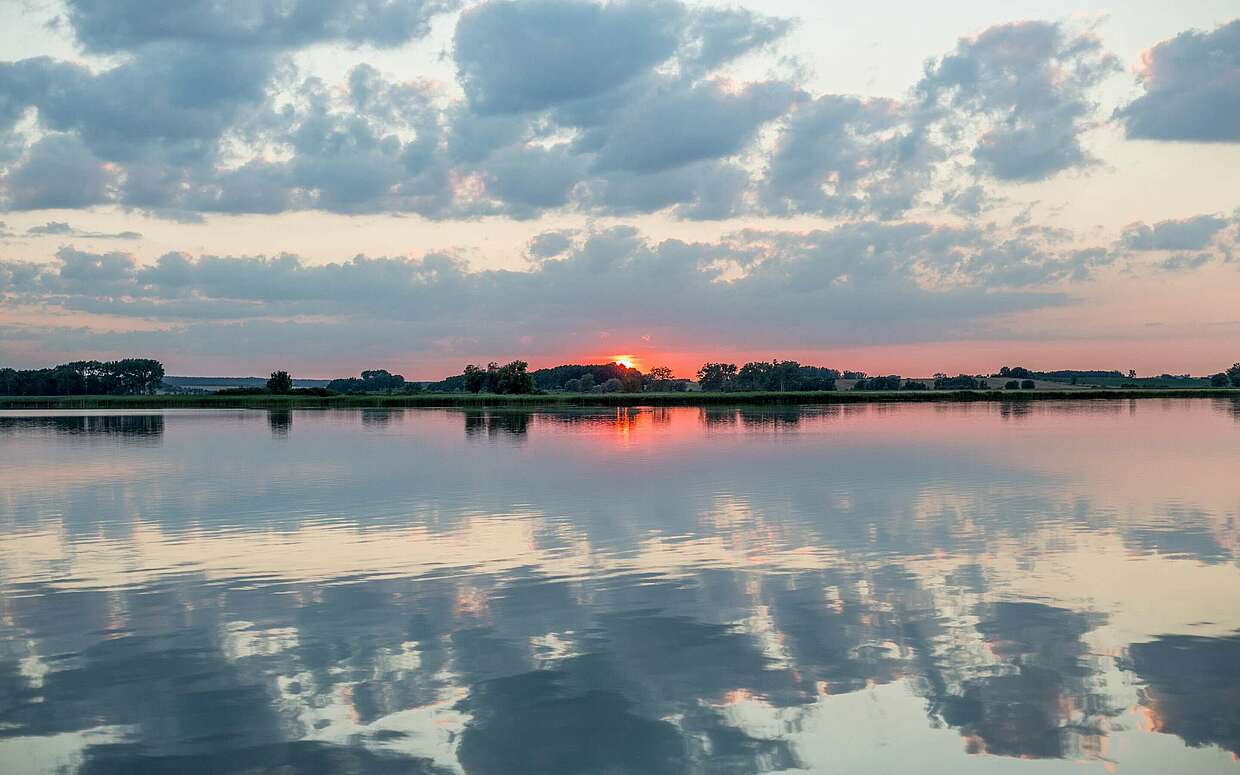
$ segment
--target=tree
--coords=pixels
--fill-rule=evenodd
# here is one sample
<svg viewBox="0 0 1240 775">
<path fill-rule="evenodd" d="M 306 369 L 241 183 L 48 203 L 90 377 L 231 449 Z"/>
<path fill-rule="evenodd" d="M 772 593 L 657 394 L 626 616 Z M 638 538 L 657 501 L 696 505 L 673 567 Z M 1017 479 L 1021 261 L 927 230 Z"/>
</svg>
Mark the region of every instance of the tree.
<svg viewBox="0 0 1240 775">
<path fill-rule="evenodd" d="M 1014 367 L 1003 366 L 995 376 L 1006 378 L 1010 378 L 1025 379 L 1032 378 L 1033 374 L 1029 369 L 1020 366 Z"/>
<path fill-rule="evenodd" d="M 580 386 L 581 392 L 586 393 L 593 392 L 595 385 L 595 379 L 592 373 L 585 373 L 580 379 Z"/>
<path fill-rule="evenodd" d="M 609 393 L 617 392 L 621 391 L 624 386 L 622 381 L 616 378 L 611 378 L 604 383 L 603 387 L 603 391 Z"/>
<path fill-rule="evenodd" d="M 581 392 L 581 379 L 569 379 L 564 384 L 563 389 L 567 392 L 576 393 Z"/>
<path fill-rule="evenodd" d="M 407 383 L 402 375 L 392 374 L 385 369 L 363 371 L 360 378 L 333 379 L 327 386 L 328 391 L 347 394 L 388 393 L 399 391 L 411 392 L 421 388 L 415 383 Z"/>
<path fill-rule="evenodd" d="M 1227 370 L 1226 374 L 1230 379 L 1232 386 L 1236 387 L 1240 387 L 1240 363 L 1236 363 L 1231 368 Z"/>
<path fill-rule="evenodd" d="M 734 381 L 735 390 L 746 391 L 764 391 L 776 389 L 772 386 L 773 371 L 775 367 L 775 362 L 762 362 L 749 362 L 740 367 Z"/>
<path fill-rule="evenodd" d="M 266 384 L 267 390 L 275 394 L 287 394 L 291 392 L 293 387 L 292 379 L 287 371 L 280 370 L 271 373 L 270 377 Z"/>
<path fill-rule="evenodd" d="M 901 389 L 907 391 L 927 391 L 929 388 L 926 383 L 918 381 L 910 381 L 905 383 Z"/>
<path fill-rule="evenodd" d="M 160 362 L 152 359 L 131 358 L 111 362 L 79 361 L 42 369 L 26 370 L 0 369 L 0 394 L 13 395 L 89 395 L 153 394 L 162 386 L 165 370 Z"/>
<path fill-rule="evenodd" d="M 404 388 L 406 384 L 405 378 L 399 374 L 393 374 L 384 369 L 361 371 L 361 380 L 365 385 L 367 392 L 400 390 Z"/>
<path fill-rule="evenodd" d="M 123 392 L 127 394 L 154 394 L 161 385 L 164 375 L 164 368 L 160 362 L 152 359 L 128 358 L 107 365 L 119 381 Z"/>
<path fill-rule="evenodd" d="M 476 365 L 470 364 L 465 367 L 463 374 L 465 390 L 472 393 L 479 393 L 486 386 L 487 380 L 487 373 Z"/>
<path fill-rule="evenodd" d="M 891 375 L 889 376 L 878 376 L 860 380 L 854 384 L 853 390 L 886 391 L 901 390 L 902 378 L 898 375 Z"/>
<path fill-rule="evenodd" d="M 722 392 L 732 390 L 737 374 L 737 368 L 736 364 L 718 363 L 705 363 L 697 373 L 699 383 L 703 391 L 714 392 Z"/>
<path fill-rule="evenodd" d="M 939 377 L 935 379 L 934 390 L 975 390 L 979 388 L 980 384 L 978 379 L 973 376 L 961 374 L 955 377 Z"/>
<path fill-rule="evenodd" d="M 1020 387 L 1020 382 L 1016 380 L 1010 380 L 1005 383 L 1004 388 L 1006 390 L 1018 390 Z"/>
<path fill-rule="evenodd" d="M 528 362 L 517 360 L 495 370 L 495 381 L 493 392 L 497 394 L 529 394 L 534 392 L 535 388 L 533 379 L 528 372 Z M 488 378 L 492 369 L 488 368 Z"/>
<path fill-rule="evenodd" d="M 1031 390 L 1036 389 L 1036 384 L 1034 380 L 1026 379 L 1021 381 L 1020 388 L 1023 390 Z"/>
<path fill-rule="evenodd" d="M 621 391 L 629 393 L 637 393 L 642 391 L 644 381 L 644 377 L 637 369 L 625 367 L 617 364 L 621 370 L 618 377 L 613 377 L 621 382 Z"/>
<path fill-rule="evenodd" d="M 644 378 L 643 383 L 643 387 L 648 390 L 655 390 L 657 391 L 668 390 L 674 379 L 673 371 L 670 367 L 662 366 L 651 368 Z"/>
<path fill-rule="evenodd" d="M 1231 379 L 1227 373 L 1219 373 L 1211 376 L 1211 386 L 1217 388 L 1225 388 L 1231 385 Z"/>
</svg>

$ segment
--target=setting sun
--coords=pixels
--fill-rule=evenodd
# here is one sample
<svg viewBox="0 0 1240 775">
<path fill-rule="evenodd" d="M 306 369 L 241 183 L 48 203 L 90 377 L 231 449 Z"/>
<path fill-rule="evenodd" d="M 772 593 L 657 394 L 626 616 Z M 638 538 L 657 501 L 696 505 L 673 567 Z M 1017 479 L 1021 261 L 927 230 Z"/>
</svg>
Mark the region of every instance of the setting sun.
<svg viewBox="0 0 1240 775">
<path fill-rule="evenodd" d="M 637 363 L 639 362 L 633 355 L 616 355 L 610 356 L 612 361 L 627 368 L 637 368 Z"/>
</svg>

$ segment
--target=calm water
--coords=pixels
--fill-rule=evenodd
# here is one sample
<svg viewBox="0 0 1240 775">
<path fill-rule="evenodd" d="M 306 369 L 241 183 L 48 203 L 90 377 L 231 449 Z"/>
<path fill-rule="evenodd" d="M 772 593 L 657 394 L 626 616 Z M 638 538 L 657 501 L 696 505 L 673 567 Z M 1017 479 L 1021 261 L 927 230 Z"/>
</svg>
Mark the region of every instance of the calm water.
<svg viewBox="0 0 1240 775">
<path fill-rule="evenodd" d="M 1207 773 L 1240 771 L 1240 402 L 1150 401 L 1057 404 L 845 406 L 798 410 L 652 409 L 567 413 L 467 412 L 448 410 L 317 412 L 169 412 L 139 415 L 0 413 L 0 772 L 177 773 L 308 772 L 494 773 L 1031 772 Z"/>
</svg>

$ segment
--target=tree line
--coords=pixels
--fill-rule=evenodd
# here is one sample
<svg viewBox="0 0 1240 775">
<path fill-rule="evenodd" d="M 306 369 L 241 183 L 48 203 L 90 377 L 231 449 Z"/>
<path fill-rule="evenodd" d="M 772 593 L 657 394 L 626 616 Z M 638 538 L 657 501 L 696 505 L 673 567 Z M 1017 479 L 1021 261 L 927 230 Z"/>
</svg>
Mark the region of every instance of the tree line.
<svg viewBox="0 0 1240 775">
<path fill-rule="evenodd" d="M 1240 388 L 1240 363 L 1236 363 L 1224 372 L 1217 373 L 1211 377 L 1211 385 L 1214 387 L 1233 387 Z"/>
<path fill-rule="evenodd" d="M 362 370 L 360 376 L 333 380 L 324 388 L 294 388 L 293 378 L 284 369 L 273 372 L 264 387 L 236 388 L 217 391 L 222 394 L 269 394 L 314 395 L 438 392 L 460 392 L 506 394 L 529 394 L 550 391 L 578 393 L 607 392 L 675 392 L 693 389 L 693 381 L 676 378 L 670 367 L 654 367 L 645 373 L 622 364 L 571 364 L 530 371 L 526 361 L 515 360 L 505 364 L 467 365 L 461 374 L 425 386 L 383 369 Z M 986 389 L 985 376 L 935 374 L 932 383 L 904 379 L 898 375 L 871 376 L 859 371 L 846 371 L 788 361 L 773 360 L 736 363 L 707 362 L 696 373 L 698 389 L 708 392 L 781 392 L 834 391 L 839 380 L 852 381 L 852 389 L 865 391 L 960 390 Z M 123 395 L 155 394 L 164 380 L 164 366 L 156 359 L 131 358 L 114 361 L 77 361 L 48 368 L 25 370 L 0 368 L 0 396 Z M 1004 390 L 1035 389 L 1035 378 L 1058 382 L 1097 379 L 1114 380 L 1126 378 L 1121 371 L 1075 371 L 1037 372 L 1021 367 L 1002 366 L 995 376 L 1006 379 Z M 1159 379 L 1189 380 L 1219 388 L 1240 388 L 1240 362 L 1208 378 L 1166 375 Z M 1127 378 L 1136 379 L 1134 371 Z"/>
<path fill-rule="evenodd" d="M 830 391 L 836 389 L 836 381 L 844 375 L 836 369 L 802 365 L 795 361 L 780 361 L 774 360 L 749 362 L 738 368 L 734 363 L 706 363 L 696 372 L 701 390 L 711 392 L 779 392 Z"/>
<path fill-rule="evenodd" d="M 1206 377 L 1194 377 L 1189 374 L 1172 374 L 1164 373 L 1155 377 L 1138 377 L 1134 370 L 1123 372 L 1119 370 L 1079 370 L 1035 371 L 1019 366 L 1012 367 L 1004 366 L 993 376 L 1018 380 L 1034 380 L 1041 380 L 1073 384 L 1117 385 L 1121 387 L 1157 386 L 1168 387 L 1190 387 L 1208 385 L 1217 388 L 1240 387 L 1240 362 L 1228 369 Z"/>
<path fill-rule="evenodd" d="M 164 367 L 158 360 L 139 358 L 128 358 L 115 361 L 77 361 L 48 368 L 25 370 L 0 368 L 0 395 L 17 396 L 103 395 L 130 395 L 153 394 L 160 388 L 164 377 Z"/>
</svg>

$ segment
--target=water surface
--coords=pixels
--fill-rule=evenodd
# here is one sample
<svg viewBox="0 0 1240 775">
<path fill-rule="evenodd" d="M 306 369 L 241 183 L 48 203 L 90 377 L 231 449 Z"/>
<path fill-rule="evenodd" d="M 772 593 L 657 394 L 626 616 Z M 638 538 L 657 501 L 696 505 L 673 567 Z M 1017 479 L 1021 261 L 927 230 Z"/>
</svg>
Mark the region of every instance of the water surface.
<svg viewBox="0 0 1240 775">
<path fill-rule="evenodd" d="M 560 412 L 425 410 L 341 411 L 168 411 L 144 414 L 0 412 L 0 773 L 111 773 L 375 772 L 430 773 L 1103 772 L 1234 772 L 1240 747 L 1240 403 L 1221 400 L 649 409 Z"/>
</svg>

